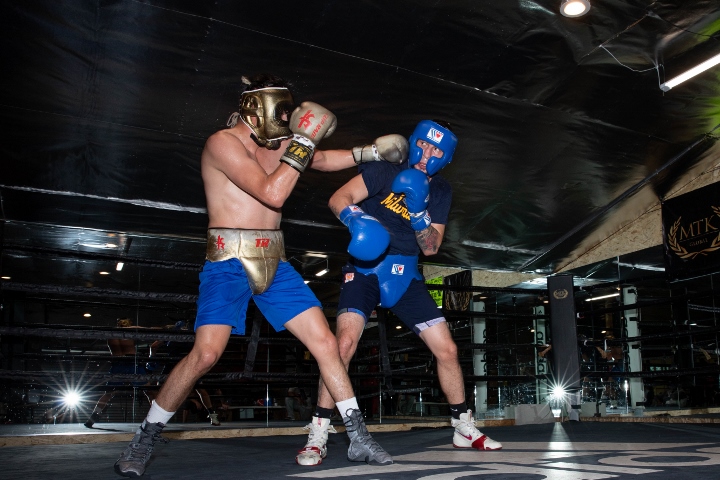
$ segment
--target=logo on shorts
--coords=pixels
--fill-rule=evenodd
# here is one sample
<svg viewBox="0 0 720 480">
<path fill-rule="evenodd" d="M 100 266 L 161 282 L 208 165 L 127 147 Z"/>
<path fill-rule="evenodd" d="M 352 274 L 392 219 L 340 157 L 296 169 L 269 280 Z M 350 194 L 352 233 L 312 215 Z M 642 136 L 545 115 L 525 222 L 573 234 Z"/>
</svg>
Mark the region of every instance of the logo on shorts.
<svg viewBox="0 0 720 480">
<path fill-rule="evenodd" d="M 216 242 L 216 247 L 219 249 L 225 249 L 224 239 L 220 236 L 218 235 Z"/>
<path fill-rule="evenodd" d="M 404 274 L 405 266 L 400 264 L 393 264 L 391 273 L 395 275 L 402 275 Z"/>
<path fill-rule="evenodd" d="M 430 128 L 426 137 L 432 140 L 436 143 L 440 143 L 444 137 L 444 133 L 439 131 L 438 130 L 434 128 Z"/>
<path fill-rule="evenodd" d="M 270 238 L 256 238 L 256 248 L 268 248 L 270 243 Z"/>
<path fill-rule="evenodd" d="M 350 272 L 352 273 L 346 273 L 345 276 L 344 283 L 346 283 L 350 282 L 354 280 L 354 273 Z"/>
</svg>

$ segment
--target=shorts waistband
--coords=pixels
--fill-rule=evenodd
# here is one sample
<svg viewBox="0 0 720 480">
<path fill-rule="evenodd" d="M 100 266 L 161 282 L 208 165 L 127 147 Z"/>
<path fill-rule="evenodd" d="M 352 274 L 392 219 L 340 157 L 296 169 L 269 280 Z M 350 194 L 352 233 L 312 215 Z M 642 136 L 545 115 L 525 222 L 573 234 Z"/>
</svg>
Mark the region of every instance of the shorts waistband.
<svg viewBox="0 0 720 480">
<path fill-rule="evenodd" d="M 232 258 L 242 259 L 247 258 L 253 259 L 260 258 L 273 258 L 285 260 L 284 236 L 282 230 L 261 230 L 218 228 L 210 228 L 207 232 L 207 240 L 206 259 L 212 262 L 223 261 Z"/>
</svg>

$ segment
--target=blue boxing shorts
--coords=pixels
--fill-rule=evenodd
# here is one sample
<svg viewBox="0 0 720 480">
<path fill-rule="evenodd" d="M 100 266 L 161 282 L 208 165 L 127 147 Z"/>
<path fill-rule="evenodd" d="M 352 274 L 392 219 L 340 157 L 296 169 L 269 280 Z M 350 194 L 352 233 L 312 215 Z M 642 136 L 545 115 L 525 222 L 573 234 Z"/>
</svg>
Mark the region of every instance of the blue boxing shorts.
<svg viewBox="0 0 720 480">
<path fill-rule="evenodd" d="M 390 310 L 409 328 L 419 335 L 424 330 L 436 324 L 446 321 L 441 311 L 431 296 L 425 283 L 420 280 L 413 279 L 405 292 Z M 353 265 L 348 264 L 343 269 L 343 280 L 338 307 L 338 316 L 347 311 L 363 315 L 366 323 L 372 312 L 380 301 L 380 291 L 378 277 L 373 274 L 367 275 L 357 272 Z"/>
<path fill-rule="evenodd" d="M 321 307 L 321 303 L 294 268 L 286 261 L 280 262 L 272 284 L 265 292 L 257 295 L 252 294 L 244 268 L 238 259 L 232 258 L 227 260 L 215 262 L 206 261 L 200 276 L 199 296 L 197 302 L 198 309 L 195 325 L 195 332 L 201 325 L 228 325 L 232 327 L 232 334 L 244 335 L 246 325 L 246 314 L 249 301 L 252 296 L 256 305 L 277 332 L 285 329 L 284 324 L 299 314 L 313 307 Z"/>
</svg>

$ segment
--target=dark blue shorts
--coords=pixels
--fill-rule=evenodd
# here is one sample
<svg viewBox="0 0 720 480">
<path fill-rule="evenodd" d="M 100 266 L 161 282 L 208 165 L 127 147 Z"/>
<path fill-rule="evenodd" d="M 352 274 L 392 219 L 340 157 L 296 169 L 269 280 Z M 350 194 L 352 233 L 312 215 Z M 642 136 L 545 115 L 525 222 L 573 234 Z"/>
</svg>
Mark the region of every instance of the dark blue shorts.
<svg viewBox="0 0 720 480">
<path fill-rule="evenodd" d="M 418 334 L 423 330 L 431 326 L 445 321 L 442 312 L 431 296 L 426 285 L 423 281 L 413 279 L 406 291 L 397 303 L 390 310 L 399 317 L 404 324 Z M 353 266 L 349 264 L 343 267 L 343 280 L 338 307 L 338 316 L 346 310 L 364 315 L 366 323 L 371 313 L 380 302 L 380 292 L 378 278 L 375 274 L 365 275 L 357 272 Z"/>
<path fill-rule="evenodd" d="M 111 367 L 109 373 L 112 374 L 133 374 L 144 375 L 148 373 L 144 365 L 141 362 L 136 365 L 134 361 L 125 361 L 118 363 L 114 363 Z M 146 384 L 146 381 L 133 382 L 123 381 L 109 381 L 106 386 L 120 387 L 123 386 L 142 386 Z"/>
<path fill-rule="evenodd" d="M 197 316 L 194 330 L 203 325 L 228 325 L 232 327 L 232 333 L 241 335 L 245 333 L 246 313 L 250 297 L 276 331 L 284 330 L 284 324 L 299 314 L 313 307 L 322 307 L 312 291 L 304 282 L 302 278 L 288 262 L 280 261 L 274 281 L 263 294 L 253 295 L 249 286 L 247 276 L 242 265 L 238 259 L 233 258 L 225 261 L 213 262 L 206 261 L 200 276 L 200 281 Z"/>
</svg>

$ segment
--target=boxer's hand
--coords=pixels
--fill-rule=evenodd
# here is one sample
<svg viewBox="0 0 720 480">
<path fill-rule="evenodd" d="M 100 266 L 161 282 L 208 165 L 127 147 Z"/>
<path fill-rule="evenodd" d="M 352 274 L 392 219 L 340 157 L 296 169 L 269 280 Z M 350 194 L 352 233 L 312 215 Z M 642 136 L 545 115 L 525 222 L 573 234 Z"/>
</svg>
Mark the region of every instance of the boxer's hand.
<svg viewBox="0 0 720 480">
<path fill-rule="evenodd" d="M 315 147 L 324 137 L 329 137 L 335 130 L 337 123 L 335 115 L 320 105 L 313 102 L 304 102 L 293 111 L 290 120 L 290 129 L 294 134 L 285 152 L 280 159 L 300 172 L 304 171 L 313 155 Z"/>
<path fill-rule="evenodd" d="M 395 164 L 399 164 L 405 161 L 408 156 L 409 145 L 407 140 L 403 136 L 396 134 L 391 134 L 377 138 L 372 145 L 357 146 L 352 149 L 353 157 L 356 164 L 366 163 L 372 161 L 385 161 Z"/>
<path fill-rule="evenodd" d="M 351 239 L 348 249 L 348 253 L 357 259 L 365 261 L 375 260 L 383 254 L 389 245 L 390 241 L 390 235 L 383 225 L 375 218 L 367 214 L 356 205 L 349 205 L 340 212 L 339 217 L 340 221 L 348 227 L 351 235 Z"/>
<path fill-rule="evenodd" d="M 419 170 L 412 168 L 400 172 L 395 178 L 391 188 L 393 192 L 405 194 L 404 201 L 408 209 L 412 228 L 417 231 L 423 230 L 429 227 L 431 223 L 431 219 L 426 209 L 429 201 L 429 181 L 426 174 Z"/>
</svg>

